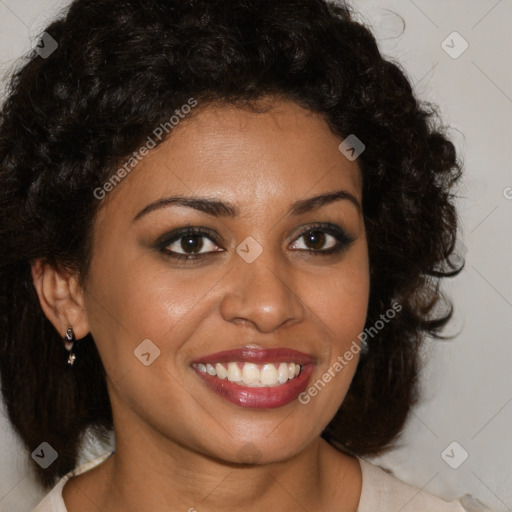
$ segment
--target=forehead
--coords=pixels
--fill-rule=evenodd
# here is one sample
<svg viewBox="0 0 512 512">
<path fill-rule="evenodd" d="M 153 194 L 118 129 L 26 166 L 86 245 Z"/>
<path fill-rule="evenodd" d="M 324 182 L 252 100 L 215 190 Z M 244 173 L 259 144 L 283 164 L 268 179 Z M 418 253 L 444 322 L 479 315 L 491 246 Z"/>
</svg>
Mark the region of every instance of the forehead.
<svg viewBox="0 0 512 512">
<path fill-rule="evenodd" d="M 257 111 L 219 103 L 196 107 L 195 112 L 176 126 L 167 139 L 148 154 L 112 194 L 113 201 L 130 199 L 133 209 L 167 194 L 208 195 L 236 203 L 268 206 L 268 202 L 292 201 L 305 195 L 343 188 L 361 200 L 362 177 L 357 162 L 349 160 L 337 149 L 342 139 L 333 133 L 322 115 L 311 112 L 290 101 L 262 101 L 257 104 Z"/>
</svg>

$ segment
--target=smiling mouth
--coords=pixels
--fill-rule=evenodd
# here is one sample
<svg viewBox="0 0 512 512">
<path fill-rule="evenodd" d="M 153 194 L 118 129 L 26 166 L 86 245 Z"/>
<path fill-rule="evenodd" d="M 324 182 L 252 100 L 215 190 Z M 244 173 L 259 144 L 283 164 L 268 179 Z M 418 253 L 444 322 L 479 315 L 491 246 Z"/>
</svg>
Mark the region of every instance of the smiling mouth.
<svg viewBox="0 0 512 512">
<path fill-rule="evenodd" d="M 221 380 L 227 380 L 241 386 L 256 387 L 274 387 L 282 385 L 289 381 L 298 377 L 304 366 L 294 362 L 280 362 L 274 363 L 258 364 L 247 362 L 235 362 L 225 363 L 194 363 L 192 366 L 200 372 L 217 378 Z"/>
<path fill-rule="evenodd" d="M 261 409 L 270 409 L 280 407 L 294 401 L 306 387 L 315 367 L 315 358 L 311 355 L 283 347 L 270 349 L 263 349 L 251 347 L 244 347 L 201 356 L 191 362 L 191 368 L 201 379 L 211 391 L 230 402 L 241 407 Z"/>
</svg>

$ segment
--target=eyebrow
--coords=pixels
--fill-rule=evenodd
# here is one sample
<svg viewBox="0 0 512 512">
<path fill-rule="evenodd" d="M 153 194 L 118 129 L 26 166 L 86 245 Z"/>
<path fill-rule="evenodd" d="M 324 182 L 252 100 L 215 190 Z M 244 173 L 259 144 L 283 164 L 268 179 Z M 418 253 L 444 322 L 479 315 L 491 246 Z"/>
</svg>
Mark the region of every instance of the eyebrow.
<svg viewBox="0 0 512 512">
<path fill-rule="evenodd" d="M 173 196 L 160 199 L 151 203 L 145 207 L 134 217 L 133 222 L 137 221 L 151 212 L 174 205 L 184 207 L 192 208 L 215 217 L 225 217 L 232 218 L 238 216 L 240 212 L 239 208 L 231 203 L 204 197 Z M 300 215 L 337 201 L 346 200 L 350 201 L 362 214 L 362 208 L 358 200 L 351 193 L 344 190 L 336 191 L 319 195 L 305 199 L 298 200 L 291 205 L 289 212 L 290 215 Z"/>
</svg>

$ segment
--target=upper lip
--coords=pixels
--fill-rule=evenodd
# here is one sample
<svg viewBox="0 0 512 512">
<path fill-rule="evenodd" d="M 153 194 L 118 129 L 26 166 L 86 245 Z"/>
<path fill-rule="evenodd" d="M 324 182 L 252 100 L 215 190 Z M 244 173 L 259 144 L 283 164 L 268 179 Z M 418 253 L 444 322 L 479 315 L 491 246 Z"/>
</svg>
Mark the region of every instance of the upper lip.
<svg viewBox="0 0 512 512">
<path fill-rule="evenodd" d="M 278 362 L 293 362 L 297 364 L 306 364 L 314 362 L 315 358 L 311 355 L 292 349 L 282 347 L 269 349 L 244 348 L 227 350 L 199 357 L 192 362 L 193 364 L 202 363 L 246 362 L 258 364 Z"/>
</svg>

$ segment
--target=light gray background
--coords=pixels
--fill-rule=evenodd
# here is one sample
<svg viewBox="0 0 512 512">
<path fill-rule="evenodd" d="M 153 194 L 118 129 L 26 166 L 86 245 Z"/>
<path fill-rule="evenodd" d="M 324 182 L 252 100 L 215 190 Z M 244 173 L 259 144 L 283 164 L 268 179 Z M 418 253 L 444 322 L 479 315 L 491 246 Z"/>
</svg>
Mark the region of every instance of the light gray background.
<svg viewBox="0 0 512 512">
<path fill-rule="evenodd" d="M 512 170 L 512 69 L 511 65 L 512 31 L 512 0 L 359 0 L 351 3 L 361 14 L 360 19 L 373 27 L 382 51 L 403 64 L 420 98 L 438 103 L 452 138 L 464 158 L 465 176 L 459 192 L 459 205 L 462 224 L 462 253 L 467 250 L 465 271 L 445 286 L 456 306 L 456 315 L 448 330 L 461 334 L 452 342 L 430 342 L 426 344 L 423 401 L 412 413 L 399 448 L 374 460 L 392 469 L 398 477 L 448 500 L 470 492 L 498 512 L 512 510 Z M 0 72 L 4 78 L 18 57 L 34 46 L 37 35 L 66 0 L 0 0 Z M 27 511 L 43 496 L 28 468 L 28 455 L 13 433 L 6 419 L 0 415 L 0 511 Z M 469 43 L 468 49 L 456 60 L 446 53 L 440 44 L 455 30 Z M 452 469 L 440 455 L 453 440 L 460 444 L 450 454 L 455 461 L 465 449 L 470 456 L 456 469 Z M 84 461 L 103 450 L 93 443 L 83 453 Z M 460 48 L 459 42 L 448 39 L 448 45 Z"/>
</svg>

